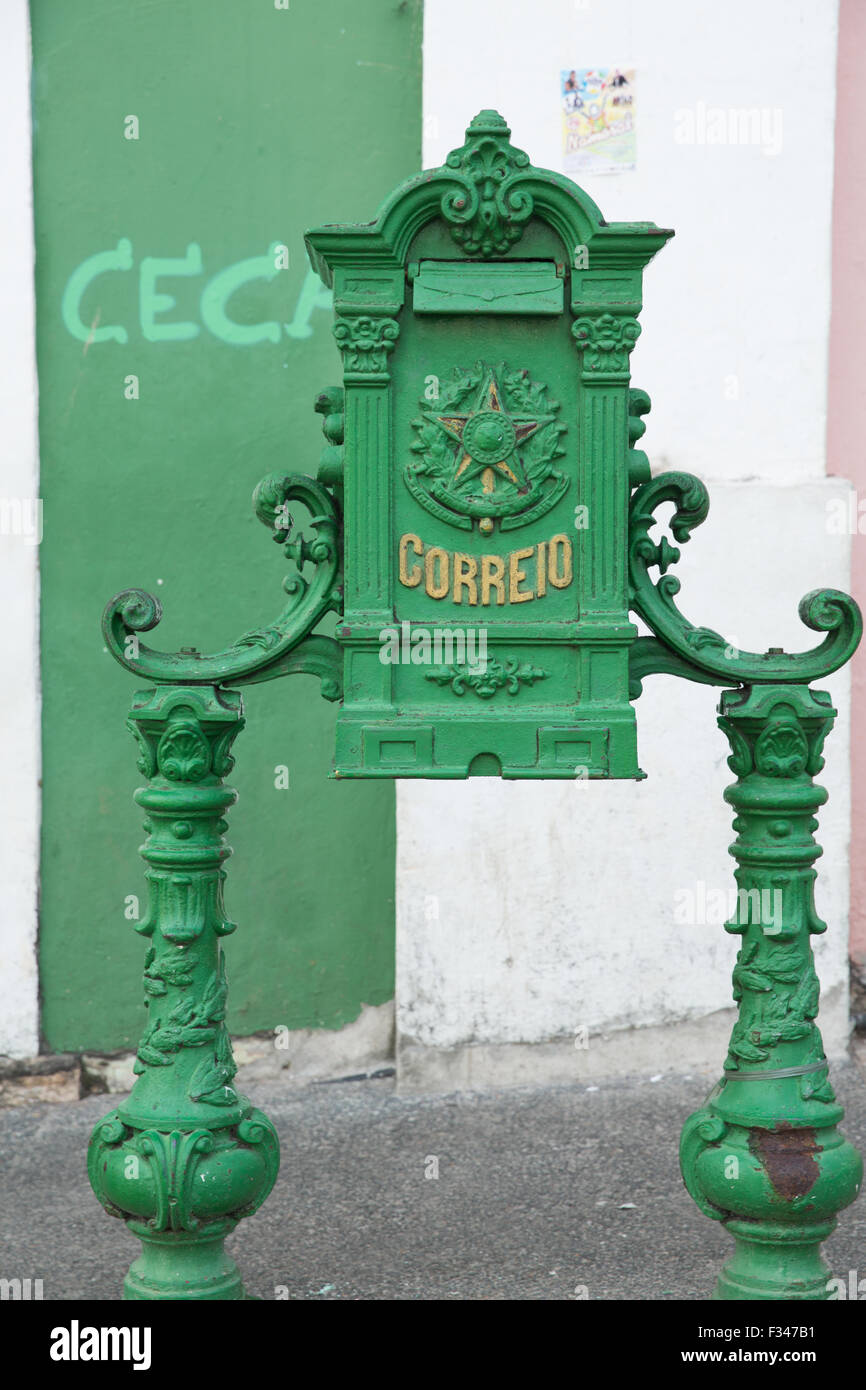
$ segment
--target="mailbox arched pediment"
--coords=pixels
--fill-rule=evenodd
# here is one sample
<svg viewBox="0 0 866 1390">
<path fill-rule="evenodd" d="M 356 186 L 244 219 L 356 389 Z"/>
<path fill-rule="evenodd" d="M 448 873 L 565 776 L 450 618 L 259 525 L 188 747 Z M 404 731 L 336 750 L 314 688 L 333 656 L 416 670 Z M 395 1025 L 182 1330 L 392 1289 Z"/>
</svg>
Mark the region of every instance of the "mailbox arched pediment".
<svg viewBox="0 0 866 1390">
<path fill-rule="evenodd" d="M 368 224 L 336 224 L 321 226 L 307 235 L 306 242 L 312 265 L 327 286 L 333 285 L 336 266 L 361 262 L 395 269 L 407 264 L 413 239 L 430 223 L 439 220 L 450 234 L 453 254 L 481 261 L 519 256 L 522 239 L 534 225 L 545 224 L 556 233 L 570 262 L 579 248 L 601 268 L 643 267 L 673 233 L 649 223 L 608 224 L 590 195 L 563 175 L 531 166 L 528 155 L 511 145 L 507 122 L 495 111 L 482 111 L 467 127 L 465 145 L 451 152 L 442 167 L 421 173 L 404 182 L 386 199 L 377 218 Z"/>
</svg>

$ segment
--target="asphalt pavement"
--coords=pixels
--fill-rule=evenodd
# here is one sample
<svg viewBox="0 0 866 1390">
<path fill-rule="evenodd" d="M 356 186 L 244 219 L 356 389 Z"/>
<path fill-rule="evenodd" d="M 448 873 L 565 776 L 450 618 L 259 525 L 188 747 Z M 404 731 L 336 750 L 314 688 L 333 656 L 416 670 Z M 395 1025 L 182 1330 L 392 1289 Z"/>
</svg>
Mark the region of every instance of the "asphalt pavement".
<svg viewBox="0 0 866 1390">
<path fill-rule="evenodd" d="M 392 1077 L 308 1084 L 262 1083 L 244 1088 L 252 1101 L 272 1118 L 281 1137 L 282 1165 L 276 1187 L 259 1213 L 241 1223 L 227 1242 L 251 1293 L 265 1300 L 705 1300 L 732 1245 L 723 1228 L 700 1214 L 683 1188 L 676 1155 L 680 1126 L 709 1090 L 706 1077 L 667 1075 L 574 1086 L 488 1090 L 440 1096 L 399 1096 Z M 4 1197 L 0 1219 L 1 1276 L 41 1281 L 44 1300 L 119 1300 L 123 1275 L 140 1247 L 121 1222 L 103 1213 L 88 1185 L 84 1158 L 90 1130 L 119 1098 L 98 1094 L 73 1103 L 37 1103 L 0 1110 L 0 1172 Z M 824 1248 L 834 1276 L 866 1278 L 866 1200 L 841 1214 L 838 1230 Z M 859 1148 L 866 1149 L 866 1081 L 854 1063 L 833 1069 L 834 1085 L 847 1110 L 845 1132 Z"/>
</svg>

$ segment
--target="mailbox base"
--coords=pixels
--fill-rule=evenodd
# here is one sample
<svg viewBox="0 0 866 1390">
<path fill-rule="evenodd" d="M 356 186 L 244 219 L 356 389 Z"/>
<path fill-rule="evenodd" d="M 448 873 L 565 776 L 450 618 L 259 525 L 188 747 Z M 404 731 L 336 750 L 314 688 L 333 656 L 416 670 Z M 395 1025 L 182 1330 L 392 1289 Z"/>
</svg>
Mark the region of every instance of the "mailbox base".
<svg viewBox="0 0 866 1390">
<path fill-rule="evenodd" d="M 621 714 L 607 711 L 581 721 L 560 722 L 553 713 L 527 713 L 525 720 L 510 718 L 494 726 L 489 718 L 473 717 L 470 709 L 460 721 L 422 720 L 400 717 L 376 722 L 343 714 L 338 722 L 334 777 L 456 779 L 482 775 L 514 780 L 547 779 L 641 779 L 646 776 L 637 765 L 636 728 L 632 709 Z"/>
</svg>

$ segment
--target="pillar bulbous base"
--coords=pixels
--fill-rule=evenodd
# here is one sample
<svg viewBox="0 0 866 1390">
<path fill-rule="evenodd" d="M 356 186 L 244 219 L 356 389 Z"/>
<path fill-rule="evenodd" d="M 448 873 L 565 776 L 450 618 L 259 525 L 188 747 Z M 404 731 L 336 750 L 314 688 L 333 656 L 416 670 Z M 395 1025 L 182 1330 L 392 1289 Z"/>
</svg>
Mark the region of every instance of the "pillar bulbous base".
<svg viewBox="0 0 866 1390">
<path fill-rule="evenodd" d="M 862 1177 L 861 1156 L 832 1123 L 822 1128 L 777 1118 L 773 1128 L 768 1106 L 766 1126 L 727 1123 L 715 1108 L 714 1097 L 725 1089 L 722 1081 L 703 1108 L 688 1118 L 683 1130 L 680 1152 L 683 1175 L 690 1192 L 705 1215 L 722 1222 L 735 1240 L 735 1252 L 721 1272 L 713 1297 L 724 1300 L 827 1300 L 830 1296 L 831 1271 L 821 1255 L 820 1246 L 836 1227 L 836 1213 L 856 1199 Z M 793 1115 L 802 1107 L 793 1102 L 787 1109 L 777 1106 L 774 1113 Z"/>
<path fill-rule="evenodd" d="M 241 1217 L 256 1209 L 272 1189 L 278 1166 L 278 1142 L 271 1125 L 260 1112 L 253 1111 L 247 1122 L 260 1137 L 261 1153 L 250 1158 L 238 1131 L 160 1132 L 132 1132 L 112 1114 L 96 1127 L 89 1150 L 89 1167 L 92 1185 L 109 1213 L 125 1220 L 129 1230 L 142 1241 L 142 1253 L 133 1263 L 124 1282 L 124 1298 L 139 1300 L 229 1300 L 247 1298 L 236 1263 L 224 1251 L 223 1242 Z"/>
<path fill-rule="evenodd" d="M 108 1213 L 124 1219 L 130 1231 L 142 1241 L 143 1253 L 132 1265 L 124 1285 L 124 1297 L 138 1299 L 241 1299 L 246 1297 L 237 1266 L 223 1251 L 223 1241 L 242 1217 L 256 1211 L 272 1188 L 279 1168 L 279 1140 L 268 1118 L 245 1103 L 246 1117 L 232 1128 L 180 1130 L 137 1129 L 125 1123 L 117 1110 L 98 1123 L 90 1142 L 88 1164 L 91 1185 Z"/>
</svg>

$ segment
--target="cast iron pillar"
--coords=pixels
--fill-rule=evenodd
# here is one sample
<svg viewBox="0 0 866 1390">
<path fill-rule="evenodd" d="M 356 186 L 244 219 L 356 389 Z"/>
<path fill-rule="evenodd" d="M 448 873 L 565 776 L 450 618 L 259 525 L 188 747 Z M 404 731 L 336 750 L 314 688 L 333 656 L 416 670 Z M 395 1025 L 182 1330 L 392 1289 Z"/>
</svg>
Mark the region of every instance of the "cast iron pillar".
<svg viewBox="0 0 866 1390">
<path fill-rule="evenodd" d="M 222 939 L 235 930 L 223 907 L 226 814 L 237 794 L 222 782 L 232 769 L 231 747 L 244 722 L 240 692 L 227 688 L 292 675 L 316 675 L 324 698 L 334 701 L 342 696 L 342 655 L 334 639 L 311 633 L 317 621 L 343 604 L 340 487 L 332 491 L 303 475 L 268 475 L 254 491 L 254 509 L 294 567 L 283 583 L 287 603 L 275 620 L 241 635 L 225 649 L 207 655 L 189 647 L 173 654 L 149 648 L 140 639 L 160 622 L 162 608 L 153 596 L 136 589 L 121 592 L 106 606 L 102 636 L 116 661 L 153 685 L 135 696 L 128 726 L 140 744 L 139 770 L 149 782 L 134 797 L 145 813 L 149 911 L 136 930 L 148 939 L 143 981 L 148 1017 L 135 1062 L 138 1078 L 129 1097 L 95 1127 L 88 1154 L 89 1181 L 107 1212 L 123 1219 L 144 1246 L 124 1281 L 124 1298 L 139 1300 L 238 1300 L 246 1297 L 240 1273 L 222 1245 L 240 1219 L 255 1212 L 271 1191 L 279 1169 L 279 1145 L 275 1127 L 232 1086 L 236 1069 L 225 1021 L 227 986 Z M 310 515 L 314 539 L 295 536 L 288 501 L 297 501 Z"/>
<path fill-rule="evenodd" d="M 223 938 L 235 929 L 223 906 L 225 812 L 237 796 L 222 780 L 232 768 L 231 744 L 244 724 L 240 694 L 218 688 L 167 686 L 136 695 L 128 725 L 140 745 L 139 769 L 150 783 L 134 795 L 146 814 L 147 840 L 140 850 L 148 865 L 150 909 L 136 928 L 148 941 L 143 980 L 148 1018 L 134 1065 L 139 1077 L 128 1099 L 98 1124 L 91 1139 L 88 1162 L 91 1185 L 108 1213 L 123 1218 L 144 1247 L 123 1283 L 126 1299 L 243 1299 L 245 1295 L 238 1268 L 223 1248 L 224 1239 L 241 1218 L 256 1211 L 273 1187 L 279 1164 L 279 1142 L 271 1122 L 234 1089 L 235 1064 L 225 1021 L 227 992 Z"/>
<path fill-rule="evenodd" d="M 739 1008 L 721 1081 L 686 1123 L 681 1139 L 681 1165 L 686 1187 L 704 1214 L 723 1223 L 735 1240 L 735 1253 L 721 1272 L 714 1297 L 737 1300 L 821 1300 L 829 1297 L 830 1271 L 820 1253 L 820 1243 L 835 1229 L 836 1213 L 856 1199 L 862 1177 L 862 1157 L 835 1127 L 844 1115 L 830 1083 L 821 1035 L 815 1023 L 820 993 L 809 937 L 827 930 L 814 905 L 815 860 L 823 853 L 813 837 L 816 810 L 827 800 L 827 792 L 812 780 L 824 765 L 820 750 L 836 716 L 828 694 L 802 685 L 771 684 L 722 693 L 719 723 L 731 743 L 730 768 L 739 778 L 724 794 L 734 809 L 737 909 L 725 929 L 743 938 L 733 973 L 733 992 Z"/>
</svg>

